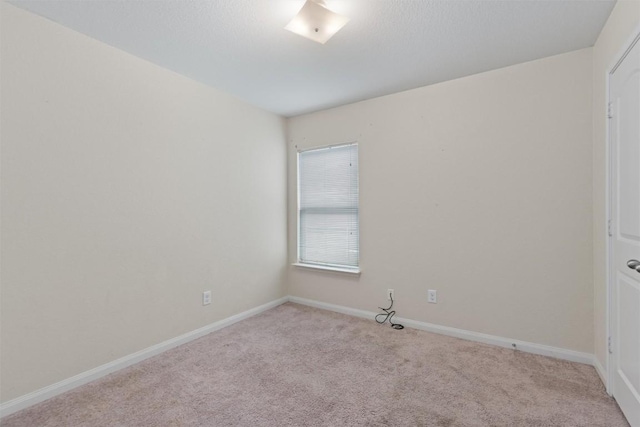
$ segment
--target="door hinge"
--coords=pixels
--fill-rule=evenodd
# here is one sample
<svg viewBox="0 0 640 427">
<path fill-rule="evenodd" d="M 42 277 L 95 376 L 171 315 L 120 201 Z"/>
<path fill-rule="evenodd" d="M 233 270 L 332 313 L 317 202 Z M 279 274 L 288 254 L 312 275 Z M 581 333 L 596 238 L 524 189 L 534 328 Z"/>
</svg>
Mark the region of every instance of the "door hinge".
<svg viewBox="0 0 640 427">
<path fill-rule="evenodd" d="M 612 225 L 612 221 L 610 218 L 608 221 L 608 236 L 611 237 L 613 236 Z"/>
<path fill-rule="evenodd" d="M 608 103 L 607 113 L 607 117 L 610 119 L 613 118 L 612 105 L 611 101 L 610 103 Z"/>
<path fill-rule="evenodd" d="M 613 353 L 612 346 L 612 341 L 611 337 L 608 337 L 608 350 L 609 354 L 612 354 Z"/>
</svg>

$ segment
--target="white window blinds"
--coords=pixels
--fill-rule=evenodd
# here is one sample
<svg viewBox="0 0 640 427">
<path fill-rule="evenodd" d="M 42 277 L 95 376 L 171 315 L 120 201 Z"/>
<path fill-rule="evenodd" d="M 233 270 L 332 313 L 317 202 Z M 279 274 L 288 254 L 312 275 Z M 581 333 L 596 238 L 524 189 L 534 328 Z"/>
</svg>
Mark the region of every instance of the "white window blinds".
<svg viewBox="0 0 640 427">
<path fill-rule="evenodd" d="M 299 211 L 298 257 L 300 263 L 352 268 L 359 267 L 359 209 L 358 180 L 358 144 L 345 145 L 299 152 L 298 157 L 298 189 Z"/>
</svg>

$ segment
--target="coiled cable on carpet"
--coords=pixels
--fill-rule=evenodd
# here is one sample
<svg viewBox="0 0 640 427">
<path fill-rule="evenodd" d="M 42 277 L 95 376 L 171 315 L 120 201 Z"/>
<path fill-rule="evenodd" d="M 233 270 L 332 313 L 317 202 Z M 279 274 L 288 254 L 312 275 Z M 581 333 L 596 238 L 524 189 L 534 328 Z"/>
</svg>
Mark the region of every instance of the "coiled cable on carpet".
<svg viewBox="0 0 640 427">
<path fill-rule="evenodd" d="M 388 308 L 378 307 L 385 312 L 384 313 L 380 313 L 375 316 L 376 323 L 383 324 L 388 320 L 392 328 L 397 330 L 404 329 L 404 326 L 401 324 L 391 322 L 393 317 L 396 313 L 396 310 L 391 310 L 393 306 L 394 301 L 391 293 L 390 292 L 389 296 L 391 303 Z M 379 320 L 380 315 L 381 316 L 385 317 L 381 320 Z"/>
</svg>

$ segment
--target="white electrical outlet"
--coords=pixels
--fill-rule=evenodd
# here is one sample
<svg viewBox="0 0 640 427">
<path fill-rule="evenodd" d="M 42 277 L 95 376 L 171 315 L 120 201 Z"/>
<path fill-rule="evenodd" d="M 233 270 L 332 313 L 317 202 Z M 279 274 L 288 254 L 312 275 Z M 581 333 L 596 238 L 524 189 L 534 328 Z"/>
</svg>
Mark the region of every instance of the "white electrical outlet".
<svg viewBox="0 0 640 427">
<path fill-rule="evenodd" d="M 428 302 L 431 303 L 437 303 L 437 291 L 435 290 L 428 290 Z"/>
<path fill-rule="evenodd" d="M 392 299 L 395 300 L 394 289 L 388 289 L 387 292 L 387 300 L 391 301 L 390 300 Z"/>
<path fill-rule="evenodd" d="M 212 300 L 212 292 L 210 291 L 204 291 L 202 295 L 202 306 L 211 304 Z"/>
</svg>

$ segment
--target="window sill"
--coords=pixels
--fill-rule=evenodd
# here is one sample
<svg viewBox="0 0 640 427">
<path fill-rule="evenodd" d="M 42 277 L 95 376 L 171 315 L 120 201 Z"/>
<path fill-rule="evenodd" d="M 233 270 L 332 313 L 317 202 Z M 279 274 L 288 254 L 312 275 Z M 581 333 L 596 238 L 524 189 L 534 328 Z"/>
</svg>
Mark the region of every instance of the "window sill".
<svg viewBox="0 0 640 427">
<path fill-rule="evenodd" d="M 355 268 L 337 267 L 318 265 L 301 263 L 293 263 L 292 265 L 296 267 L 306 268 L 311 269 L 327 271 L 343 273 L 356 275 L 360 275 L 361 271 L 359 268 Z"/>
</svg>

